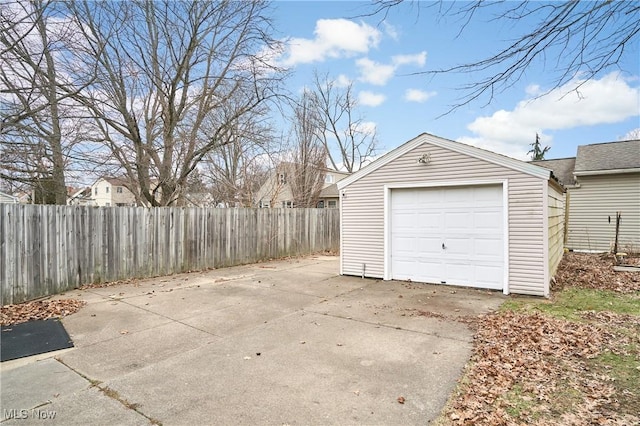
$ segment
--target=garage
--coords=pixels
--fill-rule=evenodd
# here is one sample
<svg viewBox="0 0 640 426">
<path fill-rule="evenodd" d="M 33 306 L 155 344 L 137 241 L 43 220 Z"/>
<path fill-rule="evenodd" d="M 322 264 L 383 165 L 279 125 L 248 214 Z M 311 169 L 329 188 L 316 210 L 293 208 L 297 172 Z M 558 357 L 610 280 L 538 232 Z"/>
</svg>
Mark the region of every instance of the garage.
<svg viewBox="0 0 640 426">
<path fill-rule="evenodd" d="M 515 293 L 545 296 L 549 295 L 549 282 L 563 254 L 564 190 L 549 170 L 495 153 L 428 134 L 422 134 L 385 155 L 364 168 L 338 183 L 341 213 L 341 274 L 384 279 L 469 287 L 501 291 L 505 294 Z"/>
<path fill-rule="evenodd" d="M 458 187 L 399 188 L 391 190 L 391 271 L 392 279 L 468 286 L 502 290 L 504 278 L 504 241 L 502 185 L 477 185 Z"/>
</svg>

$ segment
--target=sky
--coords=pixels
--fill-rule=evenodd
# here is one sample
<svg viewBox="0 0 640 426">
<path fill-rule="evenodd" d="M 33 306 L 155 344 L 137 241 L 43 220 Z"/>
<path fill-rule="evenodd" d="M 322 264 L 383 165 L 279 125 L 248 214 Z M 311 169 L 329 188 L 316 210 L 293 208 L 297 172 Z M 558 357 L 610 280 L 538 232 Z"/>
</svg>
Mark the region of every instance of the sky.
<svg viewBox="0 0 640 426">
<path fill-rule="evenodd" d="M 338 82 L 351 82 L 359 103 L 358 111 L 371 126 L 375 126 L 381 147 L 380 154 L 387 152 L 425 132 L 449 139 L 470 144 L 515 158 L 525 160 L 537 132 L 544 146 L 550 146 L 546 159 L 574 157 L 577 146 L 627 139 L 634 130 L 640 129 L 640 45 L 629 46 L 626 61 L 581 86 L 580 93 L 562 88 L 552 90 L 557 69 L 551 58 L 533 63 L 516 83 L 487 103 L 487 99 L 472 102 L 446 115 L 449 108 L 459 100 L 462 85 L 476 81 L 479 76 L 471 74 L 430 74 L 424 72 L 454 66 L 485 58 L 532 26 L 532 22 L 508 22 L 491 20 L 492 16 L 484 14 L 477 15 L 460 35 L 460 19 L 452 16 L 437 19 L 433 9 L 425 8 L 425 2 L 408 2 L 391 10 L 387 15 L 365 16 L 373 10 L 369 2 L 276 1 L 273 6 L 274 25 L 278 38 L 285 43 L 285 48 L 277 61 L 292 71 L 288 86 L 295 94 L 312 84 L 314 72 L 327 74 Z"/>
</svg>

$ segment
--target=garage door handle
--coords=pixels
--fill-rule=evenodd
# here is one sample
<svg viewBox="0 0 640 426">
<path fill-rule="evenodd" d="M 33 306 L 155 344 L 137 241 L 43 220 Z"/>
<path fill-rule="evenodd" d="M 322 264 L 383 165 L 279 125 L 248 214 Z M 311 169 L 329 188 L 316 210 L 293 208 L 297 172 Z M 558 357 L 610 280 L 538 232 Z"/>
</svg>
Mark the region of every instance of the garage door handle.
<svg viewBox="0 0 640 426">
<path fill-rule="evenodd" d="M 442 243 L 442 249 L 446 249 L 446 247 L 444 243 Z"/>
</svg>

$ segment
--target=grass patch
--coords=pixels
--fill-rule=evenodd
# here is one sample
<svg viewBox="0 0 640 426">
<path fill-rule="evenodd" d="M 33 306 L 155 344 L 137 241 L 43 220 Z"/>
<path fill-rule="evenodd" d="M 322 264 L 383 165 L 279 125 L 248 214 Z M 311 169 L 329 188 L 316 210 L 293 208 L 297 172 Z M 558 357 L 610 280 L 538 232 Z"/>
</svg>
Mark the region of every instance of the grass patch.
<svg viewBox="0 0 640 426">
<path fill-rule="evenodd" d="M 616 404 L 612 408 L 618 410 L 622 414 L 626 414 L 637 415 L 640 404 L 640 354 L 636 346 L 634 354 L 618 354 L 611 352 L 606 352 L 589 361 L 590 368 L 599 374 L 610 376 L 613 380 L 613 384 L 616 389 Z"/>
<path fill-rule="evenodd" d="M 556 418 L 561 415 L 571 411 L 573 408 L 583 400 L 584 396 L 582 392 L 569 383 L 565 381 L 558 386 L 556 392 L 553 393 L 551 399 L 551 405 L 549 413 L 551 418 Z"/>
<path fill-rule="evenodd" d="M 540 312 L 572 321 L 581 321 L 580 313 L 587 311 L 603 312 L 602 311 L 640 316 L 640 295 L 626 295 L 610 291 L 579 288 L 568 288 L 555 295 L 549 300 L 515 297 L 502 305 L 501 309 L 522 312 Z"/>
<path fill-rule="evenodd" d="M 640 302 L 640 292 L 634 291 L 624 293 L 608 289 L 566 287 L 548 299 L 520 296 L 512 297 L 502 305 L 499 312 L 487 315 L 480 320 L 474 344 L 474 354 L 459 385 L 436 422 L 439 426 L 459 424 L 489 425 L 500 424 L 605 424 L 640 424 Z"/>
<path fill-rule="evenodd" d="M 522 419 L 524 418 L 535 419 L 539 417 L 537 414 L 535 409 L 538 404 L 535 395 L 524 390 L 522 385 L 516 384 L 511 390 L 506 393 L 503 397 L 506 404 L 506 411 L 513 419 Z"/>
</svg>

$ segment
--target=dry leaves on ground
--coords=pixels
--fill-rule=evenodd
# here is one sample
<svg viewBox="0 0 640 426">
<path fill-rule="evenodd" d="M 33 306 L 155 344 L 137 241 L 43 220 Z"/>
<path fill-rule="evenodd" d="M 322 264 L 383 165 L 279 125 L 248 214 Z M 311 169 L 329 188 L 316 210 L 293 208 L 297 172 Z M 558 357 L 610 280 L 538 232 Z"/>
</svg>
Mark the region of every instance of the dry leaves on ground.
<svg viewBox="0 0 640 426">
<path fill-rule="evenodd" d="M 523 424 L 554 425 L 631 425 L 640 424 L 640 393 L 620 386 L 604 359 L 611 357 L 640 365 L 640 316 L 604 311 L 583 311 L 579 313 L 582 323 L 539 313 L 505 311 L 484 315 L 477 321 L 473 355 L 462 384 L 445 411 L 446 418 L 454 424 L 467 425 L 500 425 Z M 566 253 L 557 272 L 554 293 L 567 286 L 610 291 L 633 298 L 640 289 L 640 274 L 629 272 L 613 272 L 614 259 L 609 255 Z"/>
<path fill-rule="evenodd" d="M 565 253 L 556 273 L 555 280 L 552 290 L 557 291 L 567 287 L 576 287 L 615 291 L 619 293 L 627 294 L 640 291 L 640 272 L 617 272 L 613 270 L 614 262 L 613 256 L 609 254 L 591 254 L 570 252 Z"/>
<path fill-rule="evenodd" d="M 8 305 L 0 307 L 0 321 L 2 326 L 7 326 L 34 320 L 42 320 L 52 318 L 60 318 L 77 312 L 86 302 L 73 299 L 62 299 L 58 300 L 35 301 Z"/>
<path fill-rule="evenodd" d="M 482 319 L 475 337 L 475 346 L 472 361 L 466 375 L 467 384 L 448 407 L 446 415 L 454 424 L 469 425 L 535 424 L 639 424 L 640 420 L 636 413 L 621 411 L 612 378 L 601 372 L 590 370 L 588 360 L 606 351 L 622 347 L 636 347 L 640 342 L 637 332 L 631 346 L 629 336 L 616 331 L 615 324 L 628 324 L 629 316 L 610 313 L 585 313 L 585 317 L 593 321 L 589 323 L 576 323 L 539 314 L 525 314 L 506 311 L 489 314 Z M 568 409 L 558 411 L 558 402 L 561 406 L 564 400 Z"/>
</svg>

